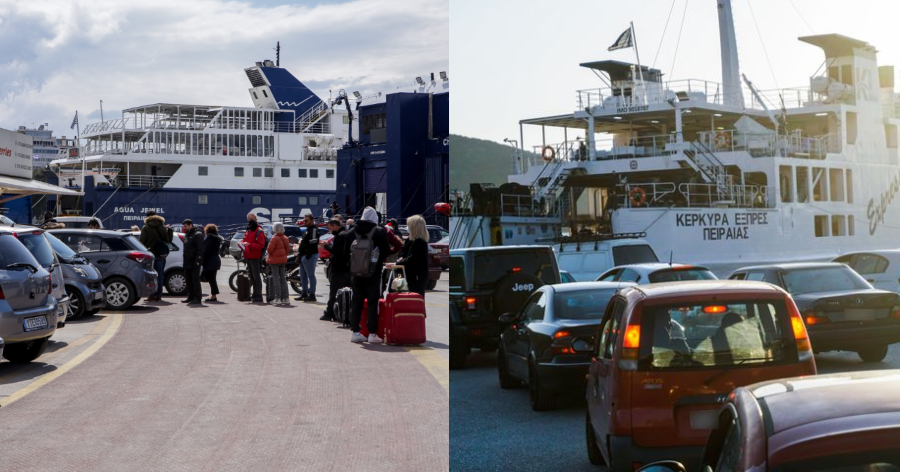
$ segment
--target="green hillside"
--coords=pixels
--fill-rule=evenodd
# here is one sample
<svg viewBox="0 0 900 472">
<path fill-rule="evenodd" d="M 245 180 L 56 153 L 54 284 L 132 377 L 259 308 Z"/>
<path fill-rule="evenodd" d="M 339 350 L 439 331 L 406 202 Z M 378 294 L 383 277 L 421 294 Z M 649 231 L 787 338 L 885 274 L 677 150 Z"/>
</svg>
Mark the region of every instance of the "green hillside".
<svg viewBox="0 0 900 472">
<path fill-rule="evenodd" d="M 468 191 L 470 183 L 477 183 L 490 182 L 498 185 L 507 182 L 507 177 L 512 171 L 512 164 L 513 148 L 509 145 L 486 140 L 455 135 L 451 135 L 450 168 L 449 177 L 451 189 Z M 526 155 L 532 155 L 526 151 Z"/>
</svg>

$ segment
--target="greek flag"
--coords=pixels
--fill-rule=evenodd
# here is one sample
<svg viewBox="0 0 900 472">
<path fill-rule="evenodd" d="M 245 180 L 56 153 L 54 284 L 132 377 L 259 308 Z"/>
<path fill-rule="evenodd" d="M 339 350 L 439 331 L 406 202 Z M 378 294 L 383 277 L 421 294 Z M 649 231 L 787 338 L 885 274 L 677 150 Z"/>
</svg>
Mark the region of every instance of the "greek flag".
<svg viewBox="0 0 900 472">
<path fill-rule="evenodd" d="M 632 47 L 633 47 L 633 43 L 632 32 L 631 27 L 622 33 L 618 38 L 613 45 L 608 48 L 608 51 L 610 51 Z"/>
<path fill-rule="evenodd" d="M 74 129 L 78 123 L 78 121 L 77 112 L 70 127 L 70 129 Z"/>
</svg>

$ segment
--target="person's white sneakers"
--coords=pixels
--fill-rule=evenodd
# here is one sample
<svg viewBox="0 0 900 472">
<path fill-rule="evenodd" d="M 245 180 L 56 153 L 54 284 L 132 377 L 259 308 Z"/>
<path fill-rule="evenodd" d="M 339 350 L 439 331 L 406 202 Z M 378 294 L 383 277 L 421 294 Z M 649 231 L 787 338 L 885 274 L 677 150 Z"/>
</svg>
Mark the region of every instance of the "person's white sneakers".
<svg viewBox="0 0 900 472">
<path fill-rule="evenodd" d="M 377 336 L 377 335 L 373 333 L 368 336 L 368 342 L 371 343 L 383 343 L 383 339 Z"/>
<path fill-rule="evenodd" d="M 290 303 L 289 299 L 282 299 L 281 302 L 282 305 L 290 305 Z"/>
<path fill-rule="evenodd" d="M 358 343 L 362 343 L 364 342 L 368 339 L 360 333 L 356 332 L 352 333 L 351 340 L 351 342 Z"/>
</svg>

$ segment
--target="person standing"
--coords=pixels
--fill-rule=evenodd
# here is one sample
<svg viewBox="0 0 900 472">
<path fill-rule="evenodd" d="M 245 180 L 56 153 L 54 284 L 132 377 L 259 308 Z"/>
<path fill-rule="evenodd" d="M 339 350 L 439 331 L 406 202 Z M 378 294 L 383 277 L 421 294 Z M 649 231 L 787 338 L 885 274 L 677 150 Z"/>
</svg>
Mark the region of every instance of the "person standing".
<svg viewBox="0 0 900 472">
<path fill-rule="evenodd" d="M 247 270 L 251 280 L 252 287 L 251 302 L 256 303 L 263 303 L 262 291 L 261 270 L 261 261 L 263 250 L 265 246 L 265 234 L 258 224 L 255 215 L 251 213 L 248 216 L 248 226 L 246 231 L 240 244 L 243 250 L 243 258 L 247 265 Z"/>
<path fill-rule="evenodd" d="M 428 260 L 429 256 L 428 245 L 429 235 L 426 228 L 425 220 L 419 215 L 415 215 L 407 219 L 407 226 L 409 233 L 409 237 L 403 245 L 397 264 L 404 266 L 409 291 L 418 293 L 424 297 L 429 277 L 429 267 Z"/>
<path fill-rule="evenodd" d="M 366 207 L 360 221 L 356 223 L 355 229 L 348 234 L 347 249 L 351 260 L 352 286 L 351 342 L 360 343 L 367 341 L 371 343 L 380 343 L 384 341 L 377 336 L 378 320 L 377 313 L 384 261 L 391 249 L 384 229 L 378 226 L 378 219 L 376 211 L 370 207 Z M 367 274 L 353 273 L 354 241 L 370 240 L 373 246 L 371 263 L 375 266 L 370 268 Z M 370 333 L 368 339 L 360 333 L 360 324 L 363 306 L 368 301 L 367 327 Z"/>
<path fill-rule="evenodd" d="M 307 302 L 316 302 L 316 280 L 315 271 L 318 258 L 318 244 L 320 235 L 320 231 L 312 215 L 308 213 L 304 216 L 304 220 L 298 223 L 306 228 L 300 243 L 298 253 L 302 292 L 300 296 L 294 299 Z"/>
<path fill-rule="evenodd" d="M 100 221 L 96 218 L 92 218 L 88 223 L 88 228 L 90 229 L 97 230 L 101 229 Z M 156 213 L 151 211 L 147 214 L 151 213 Z M 168 242 L 171 242 L 171 238 L 170 241 Z"/>
<path fill-rule="evenodd" d="M 57 222 L 57 221 L 54 217 L 52 212 L 48 211 L 44 213 L 44 221 L 39 228 L 50 230 L 48 229 L 56 229 L 65 228 L 65 224 Z"/>
<path fill-rule="evenodd" d="M 273 226 L 274 234 L 267 248 L 268 256 L 265 263 L 271 268 L 272 279 L 270 288 L 273 290 L 273 297 L 270 303 L 274 305 L 290 305 L 289 296 L 285 268 L 290 250 L 290 243 L 288 239 L 284 234 L 285 230 L 283 223 L 277 221 Z"/>
<path fill-rule="evenodd" d="M 191 219 L 185 219 L 183 222 L 183 227 L 186 234 L 185 238 L 183 254 L 184 259 L 183 263 L 188 293 L 187 299 L 182 301 L 182 303 L 195 304 L 203 304 L 201 299 L 202 293 L 200 278 L 200 269 L 203 258 L 204 246 L 204 240 L 201 228 L 194 226 Z"/>
<path fill-rule="evenodd" d="M 173 239 L 173 230 L 165 224 L 165 219 L 152 210 L 146 212 L 145 225 L 140 231 L 139 241 L 145 247 L 154 255 L 154 269 L 157 273 L 158 283 L 156 294 L 149 296 L 146 301 L 161 301 L 161 297 L 164 285 L 166 258 L 169 252 L 168 243 L 171 243 Z"/>
<path fill-rule="evenodd" d="M 204 241 L 204 248 L 201 267 L 202 267 L 202 278 L 206 279 L 210 286 L 210 297 L 205 300 L 208 302 L 213 301 L 217 301 L 217 296 L 219 292 L 216 278 L 217 272 L 221 267 L 220 249 L 225 240 L 218 234 L 218 230 L 216 224 L 209 224 L 205 227 L 206 231 L 206 237 Z"/>
<path fill-rule="evenodd" d="M 349 270 L 349 249 L 347 245 L 348 232 L 343 228 L 340 219 L 333 219 L 328 222 L 328 228 L 334 236 L 330 243 L 326 243 L 324 247 L 331 255 L 330 266 L 332 273 L 330 282 L 329 295 L 328 301 L 323 315 L 319 320 L 334 321 L 334 306 L 336 299 L 337 292 L 342 288 L 349 287 L 351 282 L 351 276 Z"/>
</svg>

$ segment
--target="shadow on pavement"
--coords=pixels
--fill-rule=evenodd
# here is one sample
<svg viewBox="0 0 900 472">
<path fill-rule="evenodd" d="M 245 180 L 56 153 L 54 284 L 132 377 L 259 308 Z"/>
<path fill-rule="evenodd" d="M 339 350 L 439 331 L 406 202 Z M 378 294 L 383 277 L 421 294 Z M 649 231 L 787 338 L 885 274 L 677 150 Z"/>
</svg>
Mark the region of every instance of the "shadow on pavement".
<svg viewBox="0 0 900 472">
<path fill-rule="evenodd" d="M 34 362 L 23 364 L 17 364 L 9 362 L 2 362 L 0 365 L 0 384 L 19 382 L 36 378 L 56 370 L 57 366 L 39 362 Z"/>
<path fill-rule="evenodd" d="M 71 324 L 76 325 L 80 324 L 95 323 L 103 320 L 108 316 L 101 312 L 94 315 L 90 315 L 86 314 L 77 320 L 70 321 L 66 321 L 67 325 Z"/>
<path fill-rule="evenodd" d="M 441 343 L 430 341 L 426 341 L 422 346 L 435 348 L 442 349 L 449 349 L 449 345 Z"/>
</svg>

